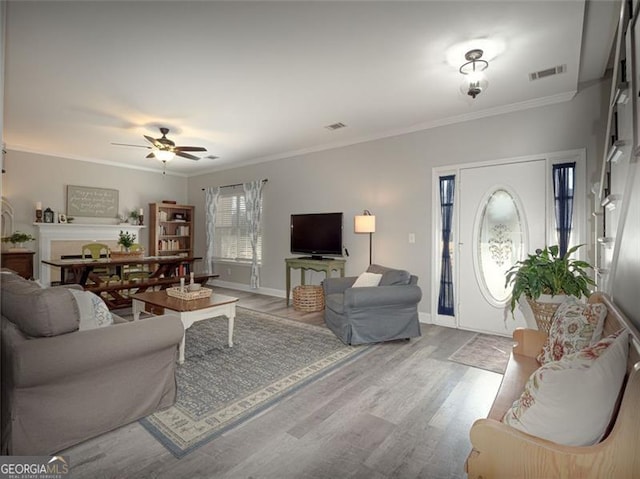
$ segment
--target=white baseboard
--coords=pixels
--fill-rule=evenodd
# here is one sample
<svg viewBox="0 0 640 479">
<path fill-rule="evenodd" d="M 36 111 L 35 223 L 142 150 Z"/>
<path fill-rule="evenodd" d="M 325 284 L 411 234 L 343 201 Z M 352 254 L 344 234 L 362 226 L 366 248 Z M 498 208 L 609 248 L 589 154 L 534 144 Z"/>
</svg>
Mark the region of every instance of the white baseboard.
<svg viewBox="0 0 640 479">
<path fill-rule="evenodd" d="M 448 316 L 436 315 L 433 319 L 432 324 L 457 329 L 456 320 L 456 318 L 452 316 Z"/>
<path fill-rule="evenodd" d="M 231 282 L 215 279 L 213 280 L 209 280 L 207 284 L 220 287 L 261 294 L 282 298 L 286 297 L 284 290 L 280 290 L 269 288 L 264 288 L 260 287 L 256 289 L 252 288 L 249 284 Z"/>
<path fill-rule="evenodd" d="M 207 284 L 220 287 L 261 294 L 281 298 L 285 298 L 286 296 L 285 291 L 271 288 L 262 288 L 252 289 L 249 284 L 230 282 L 217 279 L 209 280 Z M 430 313 L 422 312 L 418 312 L 419 316 L 419 322 L 426 324 L 434 324 Z M 451 324 L 446 324 L 434 323 L 444 326 L 455 327 L 455 321 Z"/>
</svg>

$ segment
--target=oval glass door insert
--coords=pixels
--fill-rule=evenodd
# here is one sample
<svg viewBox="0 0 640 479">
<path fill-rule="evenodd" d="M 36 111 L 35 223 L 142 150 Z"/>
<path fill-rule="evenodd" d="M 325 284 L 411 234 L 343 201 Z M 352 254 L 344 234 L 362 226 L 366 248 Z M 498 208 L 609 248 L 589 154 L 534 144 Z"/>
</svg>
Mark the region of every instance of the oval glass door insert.
<svg viewBox="0 0 640 479">
<path fill-rule="evenodd" d="M 487 300 L 497 306 L 503 306 L 510 298 L 510 289 L 505 288 L 505 276 L 507 271 L 516 262 L 521 259 L 521 255 L 525 248 L 524 230 L 520 210 L 515 198 L 503 188 L 499 188 L 489 195 L 482 212 L 476 233 L 476 246 L 479 283 L 483 294 Z"/>
</svg>

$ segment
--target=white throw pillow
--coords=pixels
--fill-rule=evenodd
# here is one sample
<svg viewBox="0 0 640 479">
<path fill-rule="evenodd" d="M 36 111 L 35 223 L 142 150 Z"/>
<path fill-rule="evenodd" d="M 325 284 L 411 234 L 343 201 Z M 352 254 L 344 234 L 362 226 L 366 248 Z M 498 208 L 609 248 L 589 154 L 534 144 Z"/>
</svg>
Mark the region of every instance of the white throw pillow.
<svg viewBox="0 0 640 479">
<path fill-rule="evenodd" d="M 373 287 L 378 286 L 382 277 L 382 274 L 378 274 L 374 273 L 365 272 L 358 276 L 352 287 Z"/>
<path fill-rule="evenodd" d="M 113 324 L 113 318 L 108 308 L 102 299 L 97 295 L 91 292 L 69 289 L 73 296 L 79 308 L 80 314 L 79 330 L 85 330 L 94 329 L 107 326 Z"/>
<path fill-rule="evenodd" d="M 601 303 L 585 304 L 572 297 L 559 306 L 553 318 L 548 337 L 541 352 L 536 359 L 542 364 L 560 360 L 565 355 L 574 353 L 594 344 L 601 339 L 605 320 L 607 313 L 607 307 Z"/>
<path fill-rule="evenodd" d="M 628 349 L 628 331 L 622 330 L 578 352 L 564 356 L 560 361 L 550 362 L 542 366 L 531 375 L 521 396 L 506 413 L 502 421 L 507 424 L 526 433 L 561 444 L 571 446 L 582 446 L 595 444 L 603 437 L 610 422 L 619 392 L 626 372 Z"/>
</svg>

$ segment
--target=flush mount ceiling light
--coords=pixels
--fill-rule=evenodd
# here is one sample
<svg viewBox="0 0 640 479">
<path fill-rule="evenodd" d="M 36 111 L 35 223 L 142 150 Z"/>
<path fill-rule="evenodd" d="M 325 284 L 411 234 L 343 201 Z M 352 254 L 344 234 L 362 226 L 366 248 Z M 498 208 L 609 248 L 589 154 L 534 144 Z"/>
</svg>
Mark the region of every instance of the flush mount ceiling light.
<svg viewBox="0 0 640 479">
<path fill-rule="evenodd" d="M 465 80 L 460 88 L 462 92 L 474 98 L 487 88 L 488 83 L 483 72 L 488 68 L 488 62 L 481 59 L 484 52 L 482 49 L 472 49 L 465 54 L 465 59 L 468 61 L 459 68 L 460 73 L 466 76 Z"/>
</svg>

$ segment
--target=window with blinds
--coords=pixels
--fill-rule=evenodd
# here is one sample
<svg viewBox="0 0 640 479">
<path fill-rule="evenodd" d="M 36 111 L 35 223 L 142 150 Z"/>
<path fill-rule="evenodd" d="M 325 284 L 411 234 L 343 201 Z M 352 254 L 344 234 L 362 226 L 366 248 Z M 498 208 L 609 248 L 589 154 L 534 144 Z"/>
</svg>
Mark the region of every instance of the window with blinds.
<svg viewBox="0 0 640 479">
<path fill-rule="evenodd" d="M 246 208 L 244 191 L 221 193 L 218 199 L 215 226 L 214 254 L 216 259 L 239 261 L 251 261 L 252 255 L 248 221 L 246 215 Z M 259 232 L 257 250 L 258 262 L 261 262 L 262 240 L 262 231 Z"/>
</svg>

